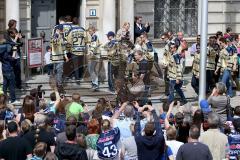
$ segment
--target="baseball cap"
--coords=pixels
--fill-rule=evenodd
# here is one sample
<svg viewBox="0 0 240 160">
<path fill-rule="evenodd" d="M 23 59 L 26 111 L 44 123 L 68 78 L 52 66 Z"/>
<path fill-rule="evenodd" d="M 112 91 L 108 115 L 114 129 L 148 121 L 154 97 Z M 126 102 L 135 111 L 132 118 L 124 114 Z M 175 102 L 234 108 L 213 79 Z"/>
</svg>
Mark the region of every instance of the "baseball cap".
<svg viewBox="0 0 240 160">
<path fill-rule="evenodd" d="M 62 30 L 63 30 L 63 26 L 64 25 L 60 24 L 56 26 L 55 29 Z"/>
<path fill-rule="evenodd" d="M 211 112 L 211 107 L 210 109 L 209 104 L 207 100 L 201 100 L 200 102 L 200 106 L 201 110 L 205 113 Z"/>
<path fill-rule="evenodd" d="M 113 36 L 114 38 L 115 34 L 113 31 L 110 31 L 107 33 L 107 37 Z"/>
</svg>

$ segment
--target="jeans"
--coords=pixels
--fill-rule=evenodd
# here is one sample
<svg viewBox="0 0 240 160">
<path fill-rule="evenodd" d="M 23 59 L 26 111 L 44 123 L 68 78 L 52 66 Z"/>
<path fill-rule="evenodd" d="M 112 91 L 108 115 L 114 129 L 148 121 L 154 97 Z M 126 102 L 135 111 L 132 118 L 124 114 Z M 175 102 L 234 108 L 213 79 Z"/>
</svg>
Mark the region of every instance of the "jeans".
<svg viewBox="0 0 240 160">
<path fill-rule="evenodd" d="M 13 71 L 7 73 L 3 73 L 3 91 L 6 96 L 7 94 L 7 88 L 9 88 L 10 94 L 10 98 L 11 102 L 14 102 L 16 100 L 15 91 L 15 76 Z"/>
<path fill-rule="evenodd" d="M 90 60 L 88 64 L 88 69 L 90 74 L 91 80 L 93 85 L 99 86 L 98 79 L 98 77 L 99 69 L 97 68 L 99 61 L 95 60 Z"/>
<path fill-rule="evenodd" d="M 207 90 L 206 91 L 208 92 L 212 90 L 215 86 L 214 71 L 215 70 L 207 70 L 206 73 L 206 88 Z"/>
<path fill-rule="evenodd" d="M 112 62 L 108 62 L 108 82 L 109 90 L 114 91 L 115 90 L 114 87 L 115 89 L 114 83 L 114 79 L 116 79 L 117 78 L 119 73 L 118 74 L 119 70 L 119 66 L 114 66 L 110 63 Z"/>
<path fill-rule="evenodd" d="M 125 75 L 126 68 L 127 64 L 126 62 L 119 62 L 121 63 L 117 66 L 112 65 L 111 62 L 108 62 L 108 80 L 109 90 L 114 91 L 115 86 L 114 85 L 114 80 L 117 79 L 124 79 Z"/>
<path fill-rule="evenodd" d="M 13 67 L 15 78 L 15 84 L 17 88 L 21 88 L 22 83 L 21 78 L 21 62 L 20 58 L 16 58 L 18 59 L 15 59 L 13 63 Z"/>
<path fill-rule="evenodd" d="M 56 63 L 55 66 L 56 80 L 58 85 L 62 85 L 63 81 L 63 66 L 64 62 L 58 62 L 60 63 Z"/>
<path fill-rule="evenodd" d="M 191 82 L 191 86 L 192 86 L 196 94 L 199 95 L 199 79 L 195 77 L 197 76 L 193 75 L 192 78 Z"/>
<path fill-rule="evenodd" d="M 226 85 L 227 91 L 227 95 L 231 97 L 233 96 L 232 84 L 232 80 L 231 71 L 230 71 L 226 69 L 223 71 L 223 73 L 221 81 L 222 82 Z"/>
<path fill-rule="evenodd" d="M 71 57 L 71 61 L 72 59 L 74 69 L 73 72 L 74 75 L 76 80 L 79 80 L 80 76 L 79 69 L 81 65 L 82 67 L 83 63 L 82 61 L 81 63 L 81 59 L 80 56 L 79 56 L 72 54 Z"/>
<path fill-rule="evenodd" d="M 48 75 L 51 75 L 53 71 L 53 64 L 47 64 L 46 67 L 47 67 L 47 71 Z"/>
<path fill-rule="evenodd" d="M 187 103 L 187 101 L 182 90 L 181 89 L 183 82 L 181 79 L 178 85 L 176 82 L 176 80 L 170 80 L 169 83 L 169 93 L 168 102 L 170 103 L 174 101 L 174 90 L 176 90 L 176 91 L 179 95 L 181 97 L 181 101 L 184 103 Z"/>
</svg>

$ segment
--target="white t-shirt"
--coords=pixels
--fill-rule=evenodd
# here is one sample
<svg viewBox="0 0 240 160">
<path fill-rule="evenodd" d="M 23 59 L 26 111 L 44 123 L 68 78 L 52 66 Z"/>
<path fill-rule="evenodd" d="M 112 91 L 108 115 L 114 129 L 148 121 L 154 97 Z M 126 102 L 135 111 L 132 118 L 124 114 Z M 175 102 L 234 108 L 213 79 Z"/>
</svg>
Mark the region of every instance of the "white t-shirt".
<svg viewBox="0 0 240 160">
<path fill-rule="evenodd" d="M 46 65 L 51 64 L 50 55 L 52 54 L 50 52 L 46 52 L 44 56 L 45 63 Z"/>
<path fill-rule="evenodd" d="M 176 159 L 176 156 L 179 149 L 182 144 L 183 146 L 183 143 L 175 140 L 168 140 L 167 142 L 166 140 L 166 145 L 170 147 L 173 153 L 174 159 Z"/>
</svg>

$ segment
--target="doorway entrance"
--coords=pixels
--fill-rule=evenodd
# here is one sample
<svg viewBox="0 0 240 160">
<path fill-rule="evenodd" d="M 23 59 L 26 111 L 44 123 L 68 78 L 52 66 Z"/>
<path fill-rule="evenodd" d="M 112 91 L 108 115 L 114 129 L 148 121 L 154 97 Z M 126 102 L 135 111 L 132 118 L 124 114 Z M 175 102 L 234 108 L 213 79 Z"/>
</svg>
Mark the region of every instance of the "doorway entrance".
<svg viewBox="0 0 240 160">
<path fill-rule="evenodd" d="M 79 19 L 80 13 L 80 7 L 81 1 L 79 0 L 73 0 L 65 2 L 67 1 L 65 0 L 57 0 L 56 3 L 56 21 L 58 24 L 58 20 L 60 16 L 64 16 L 69 15 L 73 17 L 78 17 Z"/>
</svg>

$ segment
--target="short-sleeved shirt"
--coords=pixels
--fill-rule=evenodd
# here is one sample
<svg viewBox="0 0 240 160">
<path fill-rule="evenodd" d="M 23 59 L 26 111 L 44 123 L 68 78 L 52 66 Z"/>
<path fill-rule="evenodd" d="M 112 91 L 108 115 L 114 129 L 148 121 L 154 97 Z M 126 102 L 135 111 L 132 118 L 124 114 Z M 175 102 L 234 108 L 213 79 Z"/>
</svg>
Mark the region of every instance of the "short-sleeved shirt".
<svg viewBox="0 0 240 160">
<path fill-rule="evenodd" d="M 24 138 L 18 137 L 8 137 L 8 138 L 0 142 L 0 159 L 11 160 L 26 160 L 28 155 L 32 153 L 32 148 L 28 142 Z"/>
<path fill-rule="evenodd" d="M 84 111 L 82 106 L 79 104 L 75 102 L 74 102 L 70 105 L 69 110 L 72 114 L 78 114 Z"/>
</svg>

